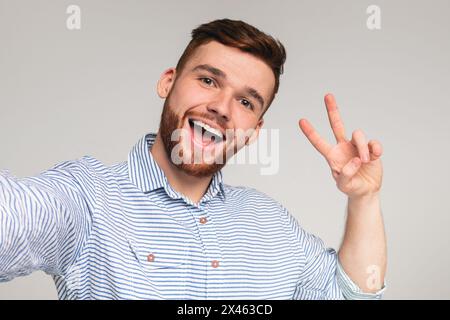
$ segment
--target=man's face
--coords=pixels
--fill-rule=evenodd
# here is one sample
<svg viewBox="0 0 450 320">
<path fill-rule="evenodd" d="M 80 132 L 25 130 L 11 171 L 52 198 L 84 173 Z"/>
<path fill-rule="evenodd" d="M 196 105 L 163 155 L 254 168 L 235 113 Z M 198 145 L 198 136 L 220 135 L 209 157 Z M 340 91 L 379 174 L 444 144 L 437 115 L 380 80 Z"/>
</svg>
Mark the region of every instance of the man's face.
<svg viewBox="0 0 450 320">
<path fill-rule="evenodd" d="M 167 153 L 172 162 L 179 168 L 190 175 L 201 177 L 210 175 L 221 169 L 229 158 L 247 143 L 256 139 L 263 122 L 262 115 L 274 90 L 275 80 L 272 70 L 261 60 L 238 49 L 225 46 L 214 40 L 197 48 L 194 54 L 186 63 L 181 73 L 177 74 L 173 68 L 163 73 L 158 84 L 158 94 L 165 100 L 160 127 L 160 135 Z"/>
</svg>

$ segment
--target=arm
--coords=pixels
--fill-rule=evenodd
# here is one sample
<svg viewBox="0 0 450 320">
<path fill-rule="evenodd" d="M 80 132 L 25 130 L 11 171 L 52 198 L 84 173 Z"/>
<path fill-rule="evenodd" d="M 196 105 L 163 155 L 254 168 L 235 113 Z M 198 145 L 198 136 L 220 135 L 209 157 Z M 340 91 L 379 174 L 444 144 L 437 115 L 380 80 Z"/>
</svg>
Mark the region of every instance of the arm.
<svg viewBox="0 0 450 320">
<path fill-rule="evenodd" d="M 380 206 L 379 193 L 359 198 L 348 198 L 348 204 L 346 228 L 343 242 L 339 251 L 339 259 L 343 268 L 348 275 L 363 292 L 374 293 L 381 289 L 383 284 L 386 270 L 386 242 L 383 221 Z"/>
<path fill-rule="evenodd" d="M 359 286 L 351 279 L 343 268 L 339 260 L 337 252 L 331 248 L 327 248 L 319 237 L 304 230 L 296 219 L 290 214 L 286 208 L 282 207 L 282 216 L 286 218 L 288 228 L 285 230 L 289 234 L 292 230 L 295 240 L 292 247 L 300 250 L 300 259 L 302 267 L 298 280 L 296 284 L 296 289 L 292 298 L 297 300 L 313 300 L 370 299 L 381 299 L 384 288 L 374 293 L 363 292 Z"/>
<path fill-rule="evenodd" d="M 87 238 L 89 229 L 91 224 L 89 199 L 84 194 L 94 194 L 88 178 L 89 169 L 85 163 L 73 161 L 64 163 L 35 177 L 20 179 L 0 173 L 0 281 L 7 281 L 19 276 L 26 275 L 36 270 L 42 270 L 49 274 L 56 275 L 61 275 L 73 264 Z"/>
<path fill-rule="evenodd" d="M 356 285 L 356 291 L 361 294 L 378 292 L 383 282 L 386 269 L 386 244 L 379 197 L 382 181 L 382 165 L 381 161 L 382 149 L 381 145 L 377 140 L 372 140 L 367 143 L 364 133 L 360 130 L 353 131 L 352 140 L 347 140 L 344 125 L 340 117 L 335 99 L 330 93 L 324 97 L 330 124 L 337 142 L 336 146 L 331 145 L 320 136 L 306 119 L 300 119 L 299 124 L 300 128 L 311 143 L 326 159 L 330 167 L 332 175 L 336 182 L 338 189 L 348 196 L 348 207 L 346 229 L 343 242 L 339 253 L 338 274 L 343 279 L 350 280 L 353 284 L 348 285 L 348 281 L 340 281 L 344 291 L 348 291 Z"/>
</svg>

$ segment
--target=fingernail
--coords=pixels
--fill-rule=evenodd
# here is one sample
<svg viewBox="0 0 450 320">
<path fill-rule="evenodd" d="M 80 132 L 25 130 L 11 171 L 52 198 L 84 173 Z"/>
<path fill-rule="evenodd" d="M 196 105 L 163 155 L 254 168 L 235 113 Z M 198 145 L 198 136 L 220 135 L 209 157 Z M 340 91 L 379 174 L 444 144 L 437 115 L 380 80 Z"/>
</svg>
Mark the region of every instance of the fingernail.
<svg viewBox="0 0 450 320">
<path fill-rule="evenodd" d="M 365 162 L 369 162 L 370 161 L 369 156 L 367 153 L 365 155 L 364 153 L 363 160 Z"/>
</svg>

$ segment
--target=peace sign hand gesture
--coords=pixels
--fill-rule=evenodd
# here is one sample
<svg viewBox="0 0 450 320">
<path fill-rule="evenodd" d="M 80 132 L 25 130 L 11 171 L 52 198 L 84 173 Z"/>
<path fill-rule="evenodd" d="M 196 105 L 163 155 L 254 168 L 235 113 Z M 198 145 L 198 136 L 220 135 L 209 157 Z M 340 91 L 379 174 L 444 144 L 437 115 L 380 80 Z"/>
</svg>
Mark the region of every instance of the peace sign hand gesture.
<svg viewBox="0 0 450 320">
<path fill-rule="evenodd" d="M 338 188 L 350 198 L 357 198 L 378 193 L 381 187 L 383 170 L 381 161 L 382 147 L 380 143 L 375 140 L 371 140 L 367 143 L 364 133 L 360 130 L 355 130 L 350 141 L 346 139 L 344 125 L 339 114 L 335 99 L 332 94 L 327 94 L 324 98 L 330 124 L 337 142 L 337 145 L 331 145 L 320 136 L 306 119 L 299 119 L 299 125 L 302 131 L 311 143 L 326 159 L 330 167 Z"/>
</svg>

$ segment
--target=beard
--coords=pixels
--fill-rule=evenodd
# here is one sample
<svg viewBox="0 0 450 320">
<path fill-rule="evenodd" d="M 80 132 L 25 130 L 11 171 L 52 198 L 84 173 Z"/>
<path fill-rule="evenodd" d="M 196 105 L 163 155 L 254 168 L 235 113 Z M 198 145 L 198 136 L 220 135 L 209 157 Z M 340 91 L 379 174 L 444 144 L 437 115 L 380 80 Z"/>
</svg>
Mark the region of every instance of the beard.
<svg viewBox="0 0 450 320">
<path fill-rule="evenodd" d="M 186 134 L 182 136 L 180 141 L 174 141 L 172 138 L 173 131 L 182 129 L 190 114 L 188 113 L 181 117 L 173 112 L 169 102 L 170 100 L 170 92 L 169 95 L 165 100 L 160 123 L 159 133 L 168 157 L 173 165 L 187 174 L 196 177 L 206 177 L 211 176 L 223 168 L 226 163 L 226 153 L 225 140 L 223 144 L 224 145 L 220 161 L 215 161 L 212 163 L 208 163 L 200 162 L 200 163 L 189 161 L 174 162 L 172 158 L 172 152 L 177 146 L 177 145 L 182 143 L 182 139 L 186 138 Z M 187 158 L 192 159 L 191 155 L 182 155 L 186 152 L 194 152 L 191 150 L 187 150 L 182 148 L 179 152 L 179 156 L 183 159 Z M 217 119 L 211 119 L 211 116 L 206 114 L 194 114 L 197 116 L 217 121 Z M 188 141 L 189 145 L 192 141 Z"/>
</svg>

